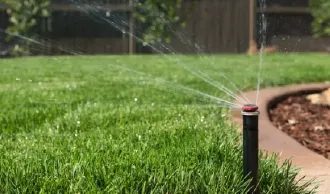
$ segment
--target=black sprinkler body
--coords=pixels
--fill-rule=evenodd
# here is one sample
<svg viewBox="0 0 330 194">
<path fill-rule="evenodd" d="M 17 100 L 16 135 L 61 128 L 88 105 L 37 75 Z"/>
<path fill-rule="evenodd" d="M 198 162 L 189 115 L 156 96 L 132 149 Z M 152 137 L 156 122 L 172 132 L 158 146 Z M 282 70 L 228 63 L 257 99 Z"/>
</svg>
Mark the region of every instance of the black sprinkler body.
<svg viewBox="0 0 330 194">
<path fill-rule="evenodd" d="M 247 104 L 242 107 L 243 125 L 243 170 L 244 176 L 251 180 L 249 194 L 259 194 L 258 183 L 258 152 L 259 148 L 258 141 L 258 117 L 259 115 L 258 106 L 251 104 Z"/>
</svg>

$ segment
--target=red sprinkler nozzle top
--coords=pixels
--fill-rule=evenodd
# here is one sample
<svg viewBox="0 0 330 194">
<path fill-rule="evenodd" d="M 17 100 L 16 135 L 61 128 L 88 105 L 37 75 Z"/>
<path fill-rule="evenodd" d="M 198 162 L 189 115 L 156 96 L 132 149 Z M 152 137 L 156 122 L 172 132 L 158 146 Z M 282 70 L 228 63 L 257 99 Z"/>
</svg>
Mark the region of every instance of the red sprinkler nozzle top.
<svg viewBox="0 0 330 194">
<path fill-rule="evenodd" d="M 244 106 L 243 104 L 242 110 L 245 112 L 254 112 L 258 110 L 258 106 L 257 106 L 253 104 L 245 104 Z"/>
</svg>

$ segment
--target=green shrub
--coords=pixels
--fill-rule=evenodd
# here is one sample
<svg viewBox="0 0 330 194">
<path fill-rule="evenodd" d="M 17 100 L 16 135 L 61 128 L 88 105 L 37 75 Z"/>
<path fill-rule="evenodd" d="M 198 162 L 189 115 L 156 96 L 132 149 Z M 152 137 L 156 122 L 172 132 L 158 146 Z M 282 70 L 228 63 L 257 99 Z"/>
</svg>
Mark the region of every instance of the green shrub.
<svg viewBox="0 0 330 194">
<path fill-rule="evenodd" d="M 8 34 L 7 41 L 9 41 L 16 35 L 26 36 L 29 37 L 33 36 L 32 30 L 37 24 L 40 18 L 44 18 L 49 16 L 50 14 L 47 8 L 51 2 L 50 0 L 4 0 L 4 2 L 10 7 L 7 11 L 10 17 L 9 22 L 10 20 L 10 25 L 7 29 Z M 11 54 L 14 56 L 18 56 L 25 55 L 29 54 L 28 47 L 28 43 L 21 42 L 21 45 L 18 44 L 15 45 L 13 49 Z"/>
<path fill-rule="evenodd" d="M 170 42 L 173 31 L 174 30 L 180 27 L 185 27 L 187 18 L 194 7 L 193 5 L 187 8 L 183 14 L 179 14 L 179 10 L 182 6 L 183 0 L 166 0 L 168 1 L 160 0 L 144 0 L 135 5 L 136 10 L 134 13 L 135 18 L 139 21 L 148 25 L 147 29 L 143 32 L 143 40 L 147 42 L 151 42 L 157 40 L 161 40 L 166 42 Z"/>
<path fill-rule="evenodd" d="M 312 25 L 313 35 L 316 37 L 322 37 L 329 36 L 330 34 L 330 11 L 329 13 L 330 7 L 330 1 L 328 0 L 309 0 L 309 4 L 312 15 L 314 18 Z"/>
</svg>

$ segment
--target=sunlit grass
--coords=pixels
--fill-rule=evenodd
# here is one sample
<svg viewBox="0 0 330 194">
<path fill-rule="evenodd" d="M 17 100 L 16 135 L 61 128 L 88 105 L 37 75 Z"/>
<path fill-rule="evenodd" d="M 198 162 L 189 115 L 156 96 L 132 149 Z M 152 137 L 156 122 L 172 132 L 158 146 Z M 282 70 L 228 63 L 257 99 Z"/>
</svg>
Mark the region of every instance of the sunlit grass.
<svg viewBox="0 0 330 194">
<path fill-rule="evenodd" d="M 251 57 L 235 55 L 213 56 L 156 56 L 97 56 L 65 57 L 43 57 L 0 60 L 0 127 L 0 193 L 99 193 L 245 193 L 247 188 L 242 176 L 241 140 L 236 127 L 227 122 L 229 117 L 228 109 L 218 107 L 211 101 L 178 88 L 165 85 L 158 81 L 118 68 L 118 64 L 153 77 L 165 79 L 224 99 L 231 100 L 225 94 L 185 70 L 180 64 L 186 64 L 202 71 L 235 92 L 234 87 L 222 75 L 244 90 L 256 88 L 257 79 L 258 57 Z M 329 56 L 312 54 L 304 55 L 271 55 L 265 57 L 261 77 L 261 87 L 328 80 L 330 75 Z M 277 159 L 267 158 L 261 160 L 261 193 L 311 193 L 302 186 L 297 186 L 294 180 L 295 172 L 287 170 L 289 164 L 277 168 Z"/>
</svg>

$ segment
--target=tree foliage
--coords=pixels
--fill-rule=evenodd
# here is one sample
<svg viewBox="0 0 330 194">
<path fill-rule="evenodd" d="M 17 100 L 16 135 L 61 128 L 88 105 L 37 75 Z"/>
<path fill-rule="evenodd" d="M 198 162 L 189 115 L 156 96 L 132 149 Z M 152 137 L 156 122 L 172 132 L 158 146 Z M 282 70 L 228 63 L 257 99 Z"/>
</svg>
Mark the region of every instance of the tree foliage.
<svg viewBox="0 0 330 194">
<path fill-rule="evenodd" d="M 143 39 L 147 42 L 151 42 L 155 40 L 160 40 L 170 42 L 173 31 L 177 29 L 177 28 L 181 28 L 185 27 L 187 18 L 192 10 L 194 6 L 186 7 L 182 9 L 183 0 L 144 0 L 138 2 L 135 6 L 135 10 L 134 15 L 137 20 L 147 25 L 147 27 L 143 34 Z"/>
<path fill-rule="evenodd" d="M 7 40 L 9 41 L 16 35 L 24 36 L 28 36 L 28 37 L 32 35 L 32 29 L 37 25 L 40 18 L 44 18 L 49 16 L 50 14 L 47 7 L 51 4 L 51 0 L 3 0 L 5 4 L 9 5 L 9 9 L 6 10 L 9 15 L 10 26 L 6 29 L 8 33 Z M 15 45 L 13 52 L 13 55 L 18 55 L 27 54 L 27 51 L 18 45 Z"/>
<path fill-rule="evenodd" d="M 309 0 L 309 5 L 312 15 L 314 18 L 313 22 L 312 23 L 312 27 L 313 33 L 315 37 L 321 37 L 330 36 L 330 1 L 328 0 Z"/>
</svg>

